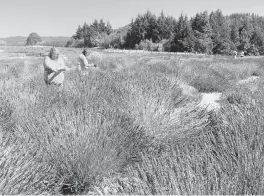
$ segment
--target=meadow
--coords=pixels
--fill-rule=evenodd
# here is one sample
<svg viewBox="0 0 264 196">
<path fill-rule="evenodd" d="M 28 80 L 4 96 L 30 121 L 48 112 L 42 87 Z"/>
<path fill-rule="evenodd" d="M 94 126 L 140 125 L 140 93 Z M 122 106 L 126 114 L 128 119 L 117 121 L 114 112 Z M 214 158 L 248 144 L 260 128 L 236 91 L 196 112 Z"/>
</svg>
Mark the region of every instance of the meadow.
<svg viewBox="0 0 264 196">
<path fill-rule="evenodd" d="M 47 54 L 49 47 L 6 47 L 0 54 L 0 127 L 0 194 L 93 194 L 97 195 L 108 194 L 157 194 L 161 195 L 196 194 L 202 195 L 209 194 L 264 194 L 264 129 L 263 85 L 264 67 L 264 59 L 260 57 L 249 57 L 234 59 L 230 56 L 148 53 L 114 53 L 97 50 L 103 55 L 101 60 L 93 60 L 99 68 L 90 70 L 89 75 L 81 76 L 75 71 L 66 72 L 65 84 L 62 91 L 52 87 L 47 87 L 43 80 L 43 57 L 24 56 L 17 58 L 17 53 L 33 52 Z M 61 53 L 67 56 L 67 66 L 72 67 L 76 66 L 77 56 L 82 49 L 60 48 Z M 219 107 L 213 108 L 201 104 L 202 96 L 217 93 L 221 96 L 218 101 Z"/>
</svg>

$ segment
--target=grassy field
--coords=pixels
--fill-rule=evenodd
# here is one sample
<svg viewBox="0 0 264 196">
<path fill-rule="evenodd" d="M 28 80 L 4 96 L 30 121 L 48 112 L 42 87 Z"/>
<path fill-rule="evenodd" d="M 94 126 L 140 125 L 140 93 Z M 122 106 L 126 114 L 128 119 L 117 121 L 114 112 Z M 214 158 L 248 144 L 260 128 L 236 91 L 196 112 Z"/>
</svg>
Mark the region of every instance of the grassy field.
<svg viewBox="0 0 264 196">
<path fill-rule="evenodd" d="M 91 70 L 88 76 L 81 76 L 75 71 L 67 72 L 63 91 L 45 85 L 43 78 L 43 57 L 30 57 L 16 58 L 16 53 L 24 53 L 31 52 L 47 54 L 50 48 L 26 47 L 7 47 L 0 54 L 0 161 L 1 168 L 0 181 L 0 194 L 144 194 L 264 194 L 264 142 L 263 129 L 264 125 L 263 88 L 264 58 L 250 57 L 234 59 L 222 56 L 126 53 L 113 53 L 102 51 L 96 51 L 102 54 L 102 60 L 93 62 L 100 68 Z M 213 110 L 200 106 L 204 94 L 221 93 L 220 108 Z M 68 57 L 67 65 L 74 68 L 81 49 L 61 48 L 60 52 Z"/>
</svg>

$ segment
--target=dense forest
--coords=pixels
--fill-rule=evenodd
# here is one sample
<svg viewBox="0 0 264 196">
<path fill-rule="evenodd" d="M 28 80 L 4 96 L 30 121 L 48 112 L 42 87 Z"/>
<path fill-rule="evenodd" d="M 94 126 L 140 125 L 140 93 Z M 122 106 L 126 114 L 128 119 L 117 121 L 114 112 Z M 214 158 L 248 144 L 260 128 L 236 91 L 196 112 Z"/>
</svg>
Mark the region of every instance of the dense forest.
<svg viewBox="0 0 264 196">
<path fill-rule="evenodd" d="M 170 16 L 165 16 L 163 12 L 158 16 L 148 11 L 144 14 L 140 14 L 126 26 L 116 30 L 113 30 L 109 22 L 105 22 L 101 19 L 100 21 L 96 20 L 90 25 L 86 23 L 82 26 L 79 25 L 71 40 L 67 44 L 68 47 L 94 47 L 128 49 L 141 49 L 155 51 L 186 52 L 193 52 L 213 54 L 230 54 L 232 50 L 243 51 L 248 55 L 264 55 L 264 17 L 253 14 L 243 13 L 237 13 L 226 16 L 224 16 L 221 10 L 217 10 L 210 13 L 206 11 L 197 14 L 190 18 L 187 15 L 181 14 L 178 19 Z"/>
</svg>

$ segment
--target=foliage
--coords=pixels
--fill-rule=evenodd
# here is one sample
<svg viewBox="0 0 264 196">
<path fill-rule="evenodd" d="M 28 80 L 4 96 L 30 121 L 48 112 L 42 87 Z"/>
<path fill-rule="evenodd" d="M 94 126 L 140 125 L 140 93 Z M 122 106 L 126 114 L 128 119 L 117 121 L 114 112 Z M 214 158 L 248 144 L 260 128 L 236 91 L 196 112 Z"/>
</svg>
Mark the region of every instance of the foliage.
<svg viewBox="0 0 264 196">
<path fill-rule="evenodd" d="M 31 46 L 39 44 L 42 40 L 38 34 L 34 32 L 32 33 L 30 33 L 27 39 L 26 44 L 26 45 L 30 45 Z"/>
<path fill-rule="evenodd" d="M 160 51 L 180 52 L 194 52 L 212 54 L 223 54 L 228 55 L 235 51 L 241 52 L 242 50 L 247 55 L 264 55 L 264 33 L 263 35 L 264 27 L 263 23 L 264 18 L 260 16 L 252 14 L 239 14 L 223 15 L 222 11 L 218 9 L 209 13 L 207 11 L 198 13 L 193 17 L 189 19 L 187 15 L 181 14 L 177 20 L 170 16 L 165 16 L 163 11 L 157 16 L 149 11 L 143 14 L 139 14 L 126 26 L 117 30 L 112 30 L 111 26 L 108 22 L 107 24 L 102 20 L 96 20 L 90 25 L 85 24 L 83 27 L 79 26 L 73 38 L 76 40 L 84 39 L 84 45 L 90 47 L 99 46 L 103 48 L 115 48 L 124 49 L 122 48 L 132 49 L 139 48 L 140 43 L 147 42 L 144 40 L 152 40 L 153 44 L 163 43 L 163 49 L 160 48 Z M 161 40 L 168 40 L 165 42 Z"/>
<path fill-rule="evenodd" d="M 105 23 L 102 18 L 99 23 L 96 19 L 95 19 L 93 23 L 89 25 L 85 22 L 82 28 L 79 24 L 75 34 L 71 37 L 75 40 L 84 40 L 83 46 L 86 47 L 91 47 L 98 46 L 102 43 L 105 42 L 104 37 L 105 34 L 108 35 L 112 32 L 112 27 L 108 20 L 108 22 L 106 23 Z M 76 47 L 80 47 L 80 45 L 78 43 L 77 45 L 73 45 Z M 70 43 L 66 45 L 70 45 Z"/>
<path fill-rule="evenodd" d="M 144 40 L 140 42 L 139 45 L 137 45 L 136 44 L 135 49 L 141 50 L 156 51 L 161 51 L 163 50 L 162 46 L 163 47 L 161 43 L 153 43 L 152 40 Z"/>
<path fill-rule="evenodd" d="M 162 11 L 160 18 L 159 16 L 157 20 L 156 16 L 149 11 L 142 15 L 138 15 L 134 21 L 132 21 L 130 25 L 131 27 L 127 34 L 127 47 L 132 48 L 134 48 L 136 44 L 139 44 L 141 40 L 151 39 L 153 43 L 157 43 L 161 41 L 163 39 L 167 39 L 171 36 L 172 32 L 175 27 L 176 23 L 176 20 L 171 17 L 165 17 Z"/>
<path fill-rule="evenodd" d="M 84 47 L 84 40 L 82 39 L 77 40 L 75 39 L 71 39 L 69 40 L 68 40 L 65 46 L 66 47 L 80 47 L 78 48 Z"/>
<path fill-rule="evenodd" d="M 192 28 L 187 16 L 183 16 L 183 13 L 179 18 L 179 19 L 175 28 L 175 33 L 173 38 L 171 51 L 182 52 L 189 52 L 193 51 L 194 47 L 193 42 L 195 38 L 194 37 L 192 30 Z"/>
</svg>

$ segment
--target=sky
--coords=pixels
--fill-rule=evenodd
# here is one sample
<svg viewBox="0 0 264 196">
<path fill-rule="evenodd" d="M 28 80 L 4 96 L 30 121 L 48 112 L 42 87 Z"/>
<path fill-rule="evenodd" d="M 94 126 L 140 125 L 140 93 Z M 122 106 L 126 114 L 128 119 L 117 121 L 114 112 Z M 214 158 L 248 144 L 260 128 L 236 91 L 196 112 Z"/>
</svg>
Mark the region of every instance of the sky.
<svg viewBox="0 0 264 196">
<path fill-rule="evenodd" d="M 223 14 L 225 15 L 233 13 L 254 13 L 264 17 L 264 0 L 0 0 L 0 37 L 2 38 L 12 36 L 28 36 L 31 32 L 35 32 L 42 36 L 72 36 L 75 32 L 79 24 L 82 25 L 86 22 L 91 24 L 96 19 L 108 20 L 114 29 L 121 27 L 130 23 L 131 19 L 136 17 L 139 13 L 143 14 L 148 10 L 158 15 L 163 11 L 166 16 L 171 16 L 178 18 L 181 13 L 186 14 L 190 17 L 195 15 L 198 12 L 208 11 L 209 13 L 218 9 L 222 10 Z"/>
</svg>

